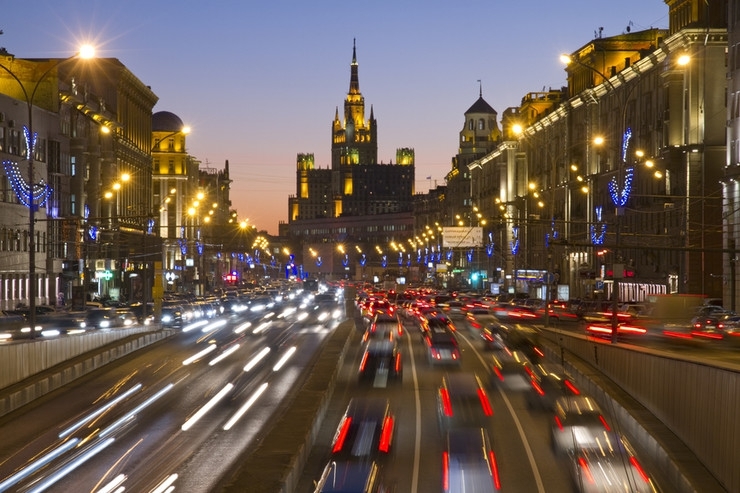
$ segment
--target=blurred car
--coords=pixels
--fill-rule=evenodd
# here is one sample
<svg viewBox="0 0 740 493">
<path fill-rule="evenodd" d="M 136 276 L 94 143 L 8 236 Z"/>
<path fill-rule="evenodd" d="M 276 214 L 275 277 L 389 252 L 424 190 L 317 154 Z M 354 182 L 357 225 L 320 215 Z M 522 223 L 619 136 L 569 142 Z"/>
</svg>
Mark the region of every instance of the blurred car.
<svg viewBox="0 0 740 493">
<path fill-rule="evenodd" d="M 129 327 L 134 326 L 140 324 L 137 316 L 132 310 L 128 309 L 116 309 L 115 315 L 120 321 L 118 326 L 123 327 Z"/>
<path fill-rule="evenodd" d="M 500 323 L 497 328 L 507 348 L 522 352 L 531 362 L 537 362 L 544 358 L 544 353 L 540 347 L 540 335 L 538 330 L 530 325 L 519 323 Z"/>
<path fill-rule="evenodd" d="M 554 421 L 552 425 L 552 440 L 553 450 L 558 454 L 586 449 L 588 450 L 605 446 L 614 440 L 611 429 L 606 420 L 602 411 L 593 398 L 582 395 L 576 395 L 557 398 L 554 404 Z"/>
<path fill-rule="evenodd" d="M 466 322 L 469 328 L 473 331 L 478 331 L 487 324 L 493 321 L 497 321 L 496 317 L 486 307 L 475 307 L 466 311 Z"/>
<path fill-rule="evenodd" d="M 123 327 L 123 319 L 119 317 L 115 308 L 97 308 L 95 309 L 88 310 L 83 319 L 80 323 L 80 327 L 87 330 L 92 329 L 106 329 L 119 327 Z"/>
<path fill-rule="evenodd" d="M 162 327 L 169 328 L 182 328 L 184 322 L 182 309 L 178 306 L 164 306 L 161 310 L 160 322 Z"/>
<path fill-rule="evenodd" d="M 725 327 L 726 323 L 731 322 L 737 314 L 733 312 L 726 311 L 718 307 L 709 305 L 702 308 L 701 312 L 691 320 L 691 336 L 699 338 L 722 340 L 725 336 Z"/>
<path fill-rule="evenodd" d="M 581 449 L 573 453 L 571 457 L 570 470 L 576 489 L 581 493 L 619 493 L 628 491 L 634 493 L 655 493 L 659 491 L 635 456 L 634 452 L 625 439 L 621 437 L 614 448 Z"/>
<path fill-rule="evenodd" d="M 579 395 L 580 391 L 571 380 L 562 366 L 558 364 L 545 362 L 533 365 L 527 368 L 527 372 L 530 377 L 530 381 L 531 385 L 530 390 L 526 395 L 526 401 L 529 408 L 536 408 L 550 411 L 554 411 L 555 402 L 558 398 L 570 395 Z"/>
<path fill-rule="evenodd" d="M 444 321 L 439 321 L 439 323 L 427 324 L 423 333 L 423 338 L 427 348 L 428 361 L 432 364 L 450 364 L 461 365 L 461 354 L 455 333 Z"/>
<path fill-rule="evenodd" d="M 332 460 L 345 460 L 382 459 L 390 453 L 394 435 L 395 420 L 390 411 L 389 399 L 376 397 L 356 397 L 351 400 L 337 429 L 332 444 Z"/>
<path fill-rule="evenodd" d="M 529 358 L 521 350 L 512 350 L 507 347 L 501 350 L 495 351 L 492 355 L 492 362 L 491 369 L 493 374 L 491 379 L 493 384 L 497 386 L 501 386 L 513 390 L 526 390 L 530 387 L 528 371 L 532 364 Z"/>
<path fill-rule="evenodd" d="M 437 392 L 437 411 L 440 429 L 445 430 L 460 427 L 487 427 L 489 419 L 493 414 L 493 409 L 488 396 L 480 379 L 475 373 L 448 373 L 443 376 L 442 383 Z"/>
<path fill-rule="evenodd" d="M 332 460 L 325 467 L 320 478 L 315 485 L 314 493 L 390 493 L 389 489 L 383 484 L 378 464 L 371 461 L 336 461 Z"/>
<path fill-rule="evenodd" d="M 442 459 L 442 488 L 445 493 L 493 493 L 501 491 L 501 484 L 495 455 L 486 428 L 462 428 L 448 431 L 446 435 L 445 446 Z"/>
<path fill-rule="evenodd" d="M 372 341 L 368 342 L 362 357 L 358 373 L 358 378 L 361 383 L 371 383 L 375 387 L 386 387 L 389 381 L 401 382 L 403 369 L 401 353 L 395 341 L 384 340 L 382 341 Z"/>
<path fill-rule="evenodd" d="M 397 313 L 378 312 L 367 329 L 363 341 L 365 342 L 371 339 L 379 340 L 384 339 L 394 340 L 396 337 L 400 337 L 404 334 L 403 325 Z"/>
</svg>

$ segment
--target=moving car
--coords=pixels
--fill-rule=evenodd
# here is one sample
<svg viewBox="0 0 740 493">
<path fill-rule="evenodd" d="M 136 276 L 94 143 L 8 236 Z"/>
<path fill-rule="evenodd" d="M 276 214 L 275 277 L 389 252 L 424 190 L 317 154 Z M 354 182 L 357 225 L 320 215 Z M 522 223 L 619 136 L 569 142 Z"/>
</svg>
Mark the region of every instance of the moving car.
<svg viewBox="0 0 740 493">
<path fill-rule="evenodd" d="M 395 341 L 385 340 L 380 341 L 372 341 L 368 342 L 362 357 L 358 373 L 358 378 L 361 383 L 371 383 L 375 387 L 386 387 L 389 381 L 401 382 L 403 369 L 401 353 Z"/>
<path fill-rule="evenodd" d="M 450 364 L 461 365 L 461 355 L 455 332 L 448 327 L 444 322 L 440 324 L 427 325 L 427 329 L 423 332 L 423 336 L 427 349 L 428 361 L 432 364 Z"/>
<path fill-rule="evenodd" d="M 363 342 L 370 340 L 381 340 L 385 339 L 392 340 L 403 335 L 403 325 L 397 313 L 383 312 L 378 312 L 371 323 L 368 327 L 363 338 Z"/>
<path fill-rule="evenodd" d="M 491 441 L 485 428 L 462 428 L 448 431 L 446 435 L 446 441 L 442 459 L 442 488 L 445 493 L 495 493 L 501 491 L 501 484 L 495 455 L 491 445 Z"/>
<path fill-rule="evenodd" d="M 570 471 L 577 490 L 581 493 L 619 493 L 627 491 L 634 493 L 657 493 L 658 489 L 635 456 L 634 452 L 625 439 L 621 437 L 613 448 L 580 449 L 571 455 Z"/>
<path fill-rule="evenodd" d="M 489 423 L 489 419 L 493 414 L 493 409 L 489 398 L 479 377 L 472 373 L 448 373 L 443 376 L 442 383 L 437 392 L 437 410 L 440 429 L 445 430 L 460 427 L 486 427 Z"/>
<path fill-rule="evenodd" d="M 592 449 L 601 447 L 613 442 L 615 438 L 613 433 L 604 416 L 603 412 L 593 398 L 581 394 L 577 395 L 558 398 L 554 405 L 554 421 L 552 425 L 552 443 L 554 451 L 558 454 L 586 449 Z"/>
<path fill-rule="evenodd" d="M 383 484 L 378 464 L 371 461 L 336 461 L 332 460 L 325 467 L 321 477 L 316 484 L 314 493 L 390 493 L 389 489 Z"/>
<path fill-rule="evenodd" d="M 351 400 L 337 429 L 332 444 L 332 460 L 339 460 L 382 459 L 390 453 L 393 441 L 395 420 L 390 411 L 389 399 L 377 397 L 368 397 L 364 398 L 356 397 Z"/>
<path fill-rule="evenodd" d="M 550 411 L 554 411 L 555 402 L 558 398 L 570 395 L 579 395 L 580 391 L 575 385 L 567 374 L 564 368 L 560 364 L 546 362 L 533 365 L 527 368 L 527 372 L 530 377 L 531 386 L 530 391 L 526 395 L 526 401 L 529 408 L 536 408 Z"/>
<path fill-rule="evenodd" d="M 512 350 L 507 347 L 502 350 L 494 351 L 491 357 L 492 364 L 491 365 L 492 375 L 491 380 L 494 385 L 504 387 L 513 390 L 527 390 L 530 388 L 529 377 L 529 369 L 532 365 L 530 360 L 521 350 Z"/>
</svg>

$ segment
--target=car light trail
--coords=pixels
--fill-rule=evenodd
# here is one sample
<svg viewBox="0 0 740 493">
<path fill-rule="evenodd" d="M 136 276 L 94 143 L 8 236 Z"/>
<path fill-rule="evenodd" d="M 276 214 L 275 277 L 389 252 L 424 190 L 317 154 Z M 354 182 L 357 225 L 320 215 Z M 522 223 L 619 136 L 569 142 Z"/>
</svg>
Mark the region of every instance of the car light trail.
<svg viewBox="0 0 740 493">
<path fill-rule="evenodd" d="M 62 432 L 57 436 L 60 438 L 64 438 L 71 434 L 88 422 L 91 421 L 98 416 L 109 409 L 116 404 L 134 393 L 139 391 L 143 386 L 140 382 L 122 394 L 92 413 L 86 416 Z"/>
<path fill-rule="evenodd" d="M 285 318 L 294 313 L 298 310 L 294 307 L 289 307 L 284 310 L 281 314 L 279 314 L 277 318 Z"/>
<path fill-rule="evenodd" d="M 213 366 L 235 352 L 240 346 L 240 344 L 235 344 L 228 349 L 224 351 L 218 356 L 209 362 L 209 366 Z"/>
<path fill-rule="evenodd" d="M 57 448 L 48 453 L 6 479 L 0 483 L 0 492 L 6 491 L 9 487 L 14 485 L 21 480 L 31 474 L 62 454 L 72 449 L 79 443 L 79 439 L 76 438 L 66 442 Z"/>
<path fill-rule="evenodd" d="M 203 334 L 204 333 L 216 330 L 221 327 L 225 325 L 227 322 L 226 320 L 220 320 L 206 325 L 202 330 Z"/>
<path fill-rule="evenodd" d="M 189 429 L 201 418 L 209 411 L 223 398 L 231 391 L 234 385 L 229 383 L 215 395 L 188 420 L 181 426 L 182 431 L 186 431 Z"/>
<path fill-rule="evenodd" d="M 263 382 L 258 388 L 250 397 L 245 403 L 226 423 L 223 427 L 224 430 L 230 430 L 233 426 L 246 412 L 256 401 L 260 396 L 266 389 L 269 383 Z"/>
<path fill-rule="evenodd" d="M 153 490 L 149 493 L 163 493 L 173 491 L 174 487 L 171 486 L 178 477 L 178 474 L 172 474 L 169 476 Z"/>
<path fill-rule="evenodd" d="M 248 321 L 238 326 L 234 329 L 234 333 L 239 334 L 243 332 L 252 325 L 251 322 Z"/>
<path fill-rule="evenodd" d="M 188 325 L 184 327 L 183 326 L 182 332 L 188 332 L 208 324 L 208 320 L 201 320 Z"/>
<path fill-rule="evenodd" d="M 64 467 L 60 469 L 29 491 L 29 493 L 40 493 L 52 486 L 58 481 L 104 449 L 110 445 L 114 440 L 113 436 L 100 442 L 76 458 Z"/>
<path fill-rule="evenodd" d="M 123 474 L 120 474 L 117 476 L 96 493 L 105 493 L 120 492 L 124 491 L 124 488 L 117 489 L 127 478 L 127 476 Z"/>
<path fill-rule="evenodd" d="M 254 366 L 270 352 L 270 347 L 265 347 L 251 359 L 243 369 L 246 372 L 248 372 L 255 367 Z"/>
<path fill-rule="evenodd" d="M 214 344 L 209 344 L 209 346 L 183 361 L 183 365 L 186 366 L 200 359 L 204 356 L 217 349 L 217 346 Z"/>
<path fill-rule="evenodd" d="M 100 435 L 101 438 L 111 433 L 142 410 L 158 399 L 174 387 L 174 384 L 170 383 L 131 411 L 119 419 L 107 428 L 102 431 Z"/>
<path fill-rule="evenodd" d="M 297 346 L 291 346 L 285 353 L 276 364 L 275 364 L 273 368 L 273 372 L 279 371 L 282 367 L 293 354 L 297 350 Z"/>
<path fill-rule="evenodd" d="M 268 322 L 264 322 L 254 329 L 253 330 L 253 334 L 258 334 L 262 332 L 271 325 L 272 321 L 266 321 Z"/>
</svg>

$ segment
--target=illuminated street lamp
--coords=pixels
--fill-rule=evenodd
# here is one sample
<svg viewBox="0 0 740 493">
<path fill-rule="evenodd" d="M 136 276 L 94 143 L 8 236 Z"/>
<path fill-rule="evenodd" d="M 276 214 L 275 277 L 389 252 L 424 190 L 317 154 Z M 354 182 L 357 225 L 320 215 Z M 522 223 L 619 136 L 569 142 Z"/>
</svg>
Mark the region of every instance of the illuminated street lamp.
<svg viewBox="0 0 740 493">
<path fill-rule="evenodd" d="M 35 213 L 37 208 L 45 202 L 51 192 L 47 185 L 43 181 L 34 183 L 34 157 L 37 135 L 34 131 L 33 122 L 33 109 L 36 93 L 41 84 L 51 72 L 55 68 L 74 59 L 88 59 L 94 57 L 94 48 L 89 45 L 83 45 L 79 52 L 65 59 L 54 61 L 37 79 L 30 91 L 15 73 L 8 67 L 0 63 L 0 67 L 16 81 L 20 87 L 27 107 L 27 125 L 24 129 L 27 143 L 26 150 L 26 158 L 28 162 L 28 179 L 27 183 L 19 174 L 14 190 L 20 202 L 29 207 L 29 282 L 28 294 L 29 300 L 29 322 L 31 329 L 31 338 L 35 337 L 36 313 L 36 299 L 37 289 L 36 282 L 35 259 L 36 244 L 35 237 Z"/>
</svg>

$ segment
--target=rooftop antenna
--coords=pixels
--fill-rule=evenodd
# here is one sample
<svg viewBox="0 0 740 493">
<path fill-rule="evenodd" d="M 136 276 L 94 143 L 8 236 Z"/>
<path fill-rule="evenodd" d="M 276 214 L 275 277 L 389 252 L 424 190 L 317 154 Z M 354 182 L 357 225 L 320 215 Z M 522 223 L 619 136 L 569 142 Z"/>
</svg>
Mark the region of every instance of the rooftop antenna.
<svg viewBox="0 0 740 493">
<path fill-rule="evenodd" d="M 477 81 L 479 84 L 479 96 L 482 97 L 482 82 L 479 78 Z"/>
</svg>

